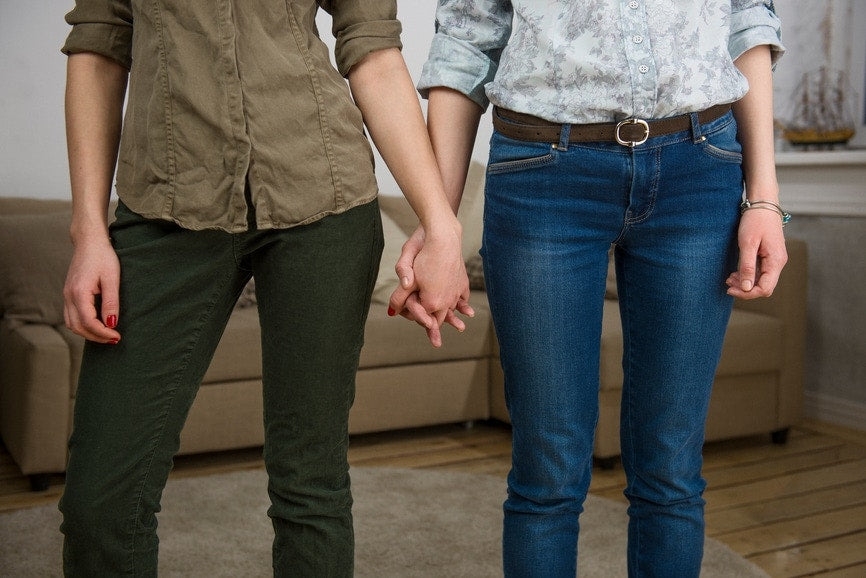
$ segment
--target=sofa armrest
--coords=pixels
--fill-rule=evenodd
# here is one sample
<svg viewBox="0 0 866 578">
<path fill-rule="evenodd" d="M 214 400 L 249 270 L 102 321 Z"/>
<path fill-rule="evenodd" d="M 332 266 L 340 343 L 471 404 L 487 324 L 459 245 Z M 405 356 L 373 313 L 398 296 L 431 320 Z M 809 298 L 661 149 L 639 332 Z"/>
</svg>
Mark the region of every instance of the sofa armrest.
<svg viewBox="0 0 866 578">
<path fill-rule="evenodd" d="M 8 451 L 25 475 L 65 471 L 71 412 L 71 373 L 69 348 L 59 333 L 49 325 L 24 323 L 4 319 L 0 325 L 0 433 Z"/>
<path fill-rule="evenodd" d="M 806 242 L 796 239 L 788 239 L 786 243 L 789 260 L 782 272 L 774 294 L 770 298 L 745 301 L 741 300 L 735 301 L 735 308 L 770 315 L 783 321 L 783 363 L 780 375 L 778 402 L 778 428 L 785 428 L 796 423 L 802 414 L 804 382 L 804 365 L 806 334 L 807 268 L 808 256 Z"/>
</svg>

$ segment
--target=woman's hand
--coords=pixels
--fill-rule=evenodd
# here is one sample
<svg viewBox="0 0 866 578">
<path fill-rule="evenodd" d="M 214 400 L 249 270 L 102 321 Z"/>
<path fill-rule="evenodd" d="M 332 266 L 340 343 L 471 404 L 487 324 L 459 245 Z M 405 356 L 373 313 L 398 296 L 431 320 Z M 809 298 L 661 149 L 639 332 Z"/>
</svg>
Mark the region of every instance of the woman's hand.
<svg viewBox="0 0 866 578">
<path fill-rule="evenodd" d="M 66 327 L 89 341 L 116 344 L 122 336 L 115 330 L 119 314 L 119 291 L 120 269 L 119 261 L 115 252 L 109 241 L 105 239 L 77 243 L 67 275 L 64 290 L 64 316 Z M 98 311 L 97 309 L 97 296 L 101 297 Z"/>
<path fill-rule="evenodd" d="M 455 237 L 447 233 L 441 237 L 426 234 L 420 225 L 403 246 L 403 250 L 395 268 L 401 285 L 392 293 L 389 303 L 389 315 L 398 314 L 423 326 L 432 345 L 437 348 L 442 345 L 441 327 L 445 322 L 460 331 L 465 330 L 465 323 L 456 315 L 455 310 L 470 317 L 474 316 L 474 311 L 469 304 L 469 286 L 460 248 L 459 234 Z"/>
<path fill-rule="evenodd" d="M 739 227 L 738 240 L 740 253 L 738 270 L 731 274 L 726 281 L 728 288 L 727 293 L 734 297 L 747 300 L 772 295 L 782 270 L 788 259 L 780 216 L 773 211 L 757 209 L 746 210 L 742 215 Z"/>
</svg>

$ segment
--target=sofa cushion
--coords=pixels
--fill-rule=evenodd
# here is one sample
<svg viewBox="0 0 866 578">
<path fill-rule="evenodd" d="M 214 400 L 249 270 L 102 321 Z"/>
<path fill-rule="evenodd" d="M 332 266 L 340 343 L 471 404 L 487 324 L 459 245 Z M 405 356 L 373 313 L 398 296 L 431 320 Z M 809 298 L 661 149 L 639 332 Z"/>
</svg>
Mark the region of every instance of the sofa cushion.
<svg viewBox="0 0 866 578">
<path fill-rule="evenodd" d="M 212 361 L 202 381 L 203 385 L 216 382 L 257 379 L 262 377 L 262 362 L 261 335 L 257 307 L 235 308 L 230 317 L 223 335 L 218 345 Z"/>
<path fill-rule="evenodd" d="M 63 323 L 63 289 L 66 271 L 71 260 L 72 248 L 69 238 L 69 228 L 71 216 L 70 212 L 50 212 L 38 214 L 0 214 L 0 311 L 5 317 L 30 322 L 58 325 Z"/>
<path fill-rule="evenodd" d="M 45 199 L 29 197 L 0 197 L 0 215 L 35 214 L 64 212 L 68 213 L 71 212 L 71 201 L 67 199 Z"/>
<path fill-rule="evenodd" d="M 608 267 L 606 281 L 605 299 L 618 299 L 618 291 L 616 282 L 616 278 L 614 254 L 614 248 L 612 244 L 608 254 Z"/>
</svg>

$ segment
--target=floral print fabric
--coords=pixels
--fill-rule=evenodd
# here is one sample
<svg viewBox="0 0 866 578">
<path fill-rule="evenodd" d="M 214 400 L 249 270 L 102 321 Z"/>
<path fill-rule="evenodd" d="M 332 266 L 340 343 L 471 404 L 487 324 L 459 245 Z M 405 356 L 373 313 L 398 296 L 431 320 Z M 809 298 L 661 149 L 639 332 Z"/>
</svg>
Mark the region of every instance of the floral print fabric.
<svg viewBox="0 0 866 578">
<path fill-rule="evenodd" d="M 757 45 L 771 45 L 774 63 L 784 51 L 780 38 L 780 24 L 769 1 L 744 0 L 439 0 L 436 17 L 436 33 L 418 87 L 423 96 L 430 87 L 443 86 L 458 90 L 486 109 L 489 103 L 557 122 L 580 123 L 605 122 L 630 117 L 661 118 L 700 110 L 739 99 L 749 90 L 746 80 L 732 63 L 740 54 Z"/>
</svg>

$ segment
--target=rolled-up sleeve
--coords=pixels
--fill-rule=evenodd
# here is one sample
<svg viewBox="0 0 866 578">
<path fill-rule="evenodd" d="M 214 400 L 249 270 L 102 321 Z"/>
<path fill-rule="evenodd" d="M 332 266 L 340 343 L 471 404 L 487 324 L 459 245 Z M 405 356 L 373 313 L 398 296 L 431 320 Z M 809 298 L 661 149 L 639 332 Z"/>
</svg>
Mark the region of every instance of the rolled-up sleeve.
<svg viewBox="0 0 866 578">
<path fill-rule="evenodd" d="M 396 0 L 322 0 L 319 5 L 333 17 L 332 31 L 336 40 L 335 45 L 335 62 L 340 73 L 345 77 L 351 68 L 371 52 L 389 48 L 403 49 L 400 38 L 402 28 L 397 16 Z"/>
<path fill-rule="evenodd" d="M 113 59 L 129 69 L 132 62 L 132 13 L 129 1 L 115 0 L 77 0 L 74 8 L 66 16 L 66 22 L 73 27 L 61 50 L 66 55 L 83 52 L 94 52 Z"/>
<path fill-rule="evenodd" d="M 781 41 L 781 24 L 772 6 L 772 2 L 749 0 L 733 0 L 728 47 L 731 56 L 734 60 L 751 48 L 761 45 L 770 45 L 772 61 L 774 65 L 784 53 L 785 49 Z"/>
<path fill-rule="evenodd" d="M 512 10 L 509 3 L 502 0 L 480 0 L 450 1 L 440 0 L 436 15 L 436 31 L 417 87 L 422 97 L 426 98 L 431 87 L 446 87 L 461 92 L 484 109 L 490 104 L 484 87 L 493 80 L 498 69 L 500 57 L 511 33 Z"/>
</svg>

